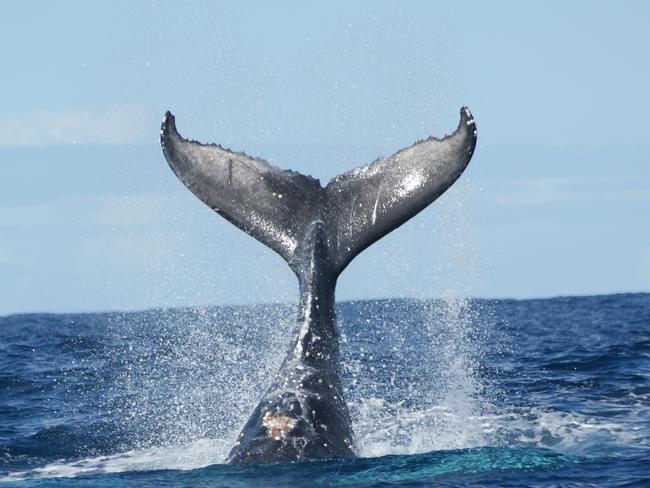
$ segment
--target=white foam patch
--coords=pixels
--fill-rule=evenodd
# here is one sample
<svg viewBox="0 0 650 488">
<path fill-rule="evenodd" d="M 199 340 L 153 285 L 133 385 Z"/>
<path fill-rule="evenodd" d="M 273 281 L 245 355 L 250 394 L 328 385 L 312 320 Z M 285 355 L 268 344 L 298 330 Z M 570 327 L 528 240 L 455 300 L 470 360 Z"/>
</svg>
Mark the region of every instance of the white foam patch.
<svg viewBox="0 0 650 488">
<path fill-rule="evenodd" d="M 355 424 L 359 454 L 363 457 L 372 457 L 400 454 L 414 454 L 434 451 L 471 448 L 487 446 L 499 447 L 544 448 L 571 455 L 588 456 L 603 456 L 615 449 L 650 449 L 650 438 L 647 434 L 647 427 L 631 425 L 627 416 L 623 419 L 598 418 L 573 412 L 556 411 L 540 406 L 513 409 L 508 413 L 466 416 L 447 407 L 435 406 L 425 410 L 410 410 L 400 402 L 392 404 L 380 399 L 369 399 L 359 406 L 351 406 L 363 412 L 360 421 Z M 631 413 L 635 417 L 643 416 L 645 407 L 639 406 Z"/>
<path fill-rule="evenodd" d="M 190 470 L 223 463 L 231 447 L 228 441 L 213 439 L 199 439 L 190 443 L 176 446 L 158 447 L 130 451 L 114 455 L 94 457 L 73 461 L 63 459 L 29 471 L 9 473 L 6 477 L 0 478 L 3 482 L 39 478 L 60 478 L 75 477 L 83 475 L 160 470 Z"/>
<path fill-rule="evenodd" d="M 480 416 L 466 416 L 445 406 L 435 406 L 422 410 L 413 410 L 404 406 L 404 402 L 391 403 L 379 398 L 365 400 L 358 408 L 361 412 L 360 421 L 355 424 L 359 455 L 363 457 L 375 457 L 399 454 L 414 454 L 444 450 L 468 448 L 486 446 L 486 441 L 483 434 L 491 430 Z"/>
<path fill-rule="evenodd" d="M 646 406 L 640 404 L 631 408 L 631 412 L 623 418 L 609 417 L 605 418 L 573 412 L 559 411 L 537 406 L 531 408 L 517 409 L 489 420 L 493 423 L 497 435 L 503 442 L 516 447 L 528 447 L 547 448 L 568 454 L 597 456 L 606 455 L 613 449 L 637 448 L 650 449 L 650 438 L 647 434 L 647 427 L 641 425 L 648 422 Z M 630 422 L 630 418 L 639 418 L 639 425 Z M 602 410 L 607 410 L 610 405 L 603 403 Z"/>
</svg>

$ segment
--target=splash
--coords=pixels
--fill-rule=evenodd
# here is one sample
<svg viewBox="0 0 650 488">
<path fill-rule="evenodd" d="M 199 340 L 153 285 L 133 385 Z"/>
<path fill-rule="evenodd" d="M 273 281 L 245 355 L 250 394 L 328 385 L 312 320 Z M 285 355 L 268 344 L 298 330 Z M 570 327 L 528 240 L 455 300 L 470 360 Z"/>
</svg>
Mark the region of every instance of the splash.
<svg viewBox="0 0 650 488">
<path fill-rule="evenodd" d="M 112 422 L 116 441 L 113 449 L 119 451 L 186 444 L 204 438 L 225 440 L 232 445 L 241 426 L 271 380 L 284 356 L 293 324 L 293 308 L 281 305 L 182 309 L 113 316 L 111 341 L 117 345 L 96 368 L 106 367 L 115 373 L 99 391 L 88 391 L 89 396 L 100 396 L 100 408 Z"/>
<path fill-rule="evenodd" d="M 92 367 L 89 376 L 95 377 L 102 371 L 115 372 L 85 391 L 87 402 L 80 401 L 79 390 L 75 390 L 77 410 L 61 413 L 71 417 L 87 415 L 89 409 L 99 412 L 104 422 L 90 427 L 107 432 L 111 442 L 99 452 L 108 454 L 184 445 L 203 439 L 214 439 L 232 446 L 242 426 L 261 395 L 271 382 L 286 353 L 294 327 L 294 308 L 269 304 L 265 306 L 185 309 L 110 315 L 106 341 L 112 347 Z M 445 300 L 391 300 L 340 304 L 343 381 L 352 415 L 358 453 L 366 457 L 394 454 L 408 454 L 486 445 L 482 435 L 481 385 L 476 376 L 476 338 L 472 335 L 474 319 L 471 302 L 449 298 Z M 213 458 L 223 463 L 226 454 L 221 452 Z"/>
<path fill-rule="evenodd" d="M 473 325 L 476 313 L 467 299 L 451 298 L 444 300 L 427 300 L 387 301 L 378 309 L 365 311 L 371 316 L 365 318 L 347 342 L 360 349 L 345 362 L 346 376 L 353 387 L 349 399 L 359 451 L 362 456 L 371 457 L 393 454 L 413 454 L 431 451 L 477 447 L 487 445 L 486 432 L 490 430 L 483 417 L 488 409 L 483 386 L 477 374 L 477 362 L 480 351 Z M 395 321 L 391 317 L 402 317 Z"/>
</svg>

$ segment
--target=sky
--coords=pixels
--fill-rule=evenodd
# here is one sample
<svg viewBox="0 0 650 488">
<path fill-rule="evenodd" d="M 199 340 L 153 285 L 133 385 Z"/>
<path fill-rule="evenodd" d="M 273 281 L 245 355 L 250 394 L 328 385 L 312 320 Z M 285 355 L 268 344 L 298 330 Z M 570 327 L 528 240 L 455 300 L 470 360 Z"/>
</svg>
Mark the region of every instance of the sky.
<svg viewBox="0 0 650 488">
<path fill-rule="evenodd" d="M 336 298 L 471 296 L 517 298 L 650 291 L 650 164 L 646 114 L 650 113 L 649 4 L 641 1 L 461 2 L 230 2 L 192 1 L 22 2 L 5 3 L 0 21 L 0 171 L 0 313 L 124 310 L 176 306 L 295 301 L 296 280 L 280 257 L 220 218 L 191 194 L 171 173 L 158 146 L 159 120 L 168 108 L 175 114 L 181 135 L 262 156 L 274 165 L 316 176 L 322 182 L 431 135 L 441 136 L 456 129 L 460 106 L 469 105 L 477 122 L 479 142 L 473 159 L 458 183 L 426 210 L 358 256 L 340 278 Z"/>
</svg>

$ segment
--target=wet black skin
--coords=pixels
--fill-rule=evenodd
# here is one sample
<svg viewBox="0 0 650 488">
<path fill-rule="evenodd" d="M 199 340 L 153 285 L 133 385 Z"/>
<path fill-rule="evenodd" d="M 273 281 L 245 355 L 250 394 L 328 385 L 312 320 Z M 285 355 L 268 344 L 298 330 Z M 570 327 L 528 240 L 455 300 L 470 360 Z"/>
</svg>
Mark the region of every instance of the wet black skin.
<svg viewBox="0 0 650 488">
<path fill-rule="evenodd" d="M 335 321 L 335 294 L 336 278 L 329 267 L 328 248 L 325 225 L 322 221 L 315 221 L 307 228 L 307 233 L 299 251 L 303 256 L 304 265 L 298 274 L 300 293 L 300 305 L 294 342 L 287 355 L 274 382 L 264 396 L 244 427 L 228 458 L 228 462 L 234 464 L 289 461 L 318 458 L 354 458 L 352 426 L 343 394 L 340 378 L 339 341 Z M 293 427 L 281 436 L 272 436 L 263 424 L 264 415 L 289 418 Z"/>
</svg>

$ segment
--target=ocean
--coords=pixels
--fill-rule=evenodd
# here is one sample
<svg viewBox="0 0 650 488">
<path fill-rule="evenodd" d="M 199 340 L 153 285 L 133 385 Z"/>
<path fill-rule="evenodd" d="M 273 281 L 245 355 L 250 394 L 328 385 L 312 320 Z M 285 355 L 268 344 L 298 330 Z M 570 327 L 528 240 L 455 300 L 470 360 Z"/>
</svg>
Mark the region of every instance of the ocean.
<svg viewBox="0 0 650 488">
<path fill-rule="evenodd" d="M 341 334 L 344 389 L 353 420 L 359 458 L 257 466 L 230 466 L 222 464 L 240 429 L 284 358 L 295 322 L 295 307 L 283 304 L 80 314 L 28 314 L 0 317 L 0 486 L 150 487 L 171 486 L 239 487 L 257 485 L 267 487 L 324 486 L 368 487 L 389 486 L 547 486 L 650 486 L 650 294 L 620 294 L 616 295 L 525 300 L 469 300 L 451 296 L 434 300 L 395 299 L 339 303 L 337 311 Z"/>
</svg>

